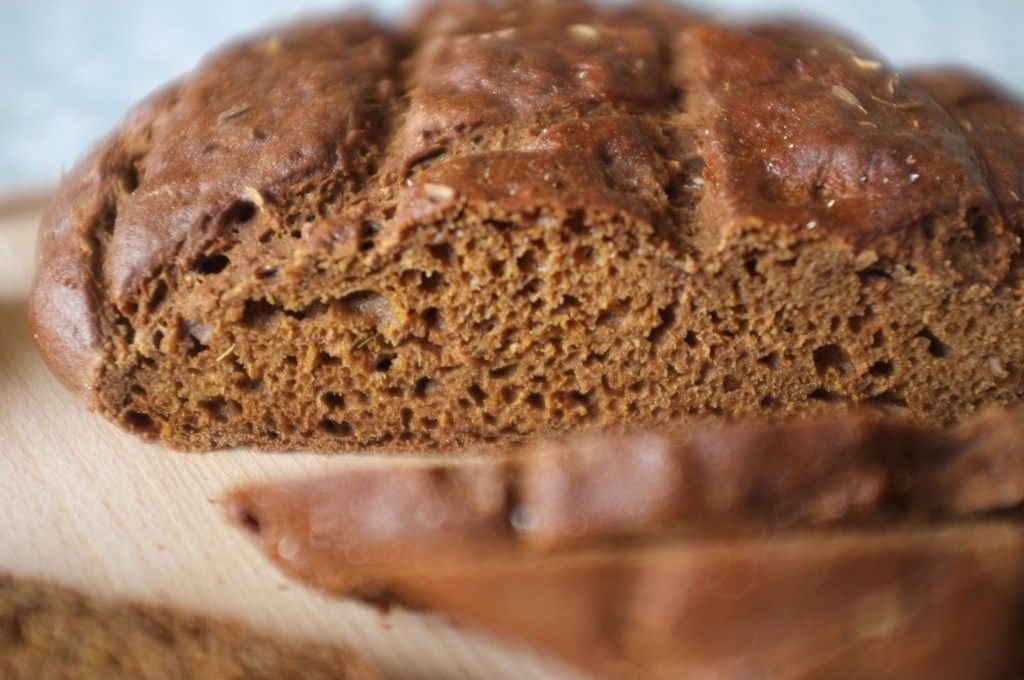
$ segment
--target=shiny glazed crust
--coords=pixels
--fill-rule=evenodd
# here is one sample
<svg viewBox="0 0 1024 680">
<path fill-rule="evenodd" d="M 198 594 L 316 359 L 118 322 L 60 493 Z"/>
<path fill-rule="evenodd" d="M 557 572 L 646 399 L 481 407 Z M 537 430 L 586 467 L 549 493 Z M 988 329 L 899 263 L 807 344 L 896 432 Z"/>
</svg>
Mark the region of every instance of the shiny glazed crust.
<svg viewBox="0 0 1024 680">
<path fill-rule="evenodd" d="M 233 445 L 324 450 L 487 447 L 558 432 L 655 425 L 699 419 L 845 410 L 863 403 L 906 423 L 951 423 L 987 404 L 1018 403 L 1024 390 L 1020 239 L 1024 224 L 1024 114 L 1015 101 L 986 84 L 954 72 L 902 77 L 864 49 L 824 31 L 790 26 L 718 24 L 668 7 L 595 8 L 581 3 L 442 3 L 398 30 L 352 16 L 294 27 L 229 47 L 135 109 L 118 129 L 71 172 L 44 220 L 31 311 L 35 340 L 55 373 L 101 413 L 134 432 L 189 450 Z"/>
</svg>

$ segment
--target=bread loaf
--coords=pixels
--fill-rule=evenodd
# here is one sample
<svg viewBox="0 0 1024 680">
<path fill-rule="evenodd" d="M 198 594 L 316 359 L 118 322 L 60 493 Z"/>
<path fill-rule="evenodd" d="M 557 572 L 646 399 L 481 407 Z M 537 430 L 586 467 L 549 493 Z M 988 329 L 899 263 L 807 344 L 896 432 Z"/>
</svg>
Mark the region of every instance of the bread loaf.
<svg viewBox="0 0 1024 680">
<path fill-rule="evenodd" d="M 285 572 L 325 592 L 420 605 L 529 642 L 604 678 L 776 678 L 813 680 L 841 677 L 904 680 L 1017 677 L 1023 667 L 1019 643 L 1024 611 L 1024 527 L 1018 514 L 1024 495 L 1024 427 L 1018 413 L 990 413 L 952 431 L 904 427 L 857 415 L 777 425 L 739 424 L 684 433 L 562 440 L 535 444 L 515 458 L 354 468 L 329 476 L 240 489 L 227 500 L 231 515 Z"/>
<path fill-rule="evenodd" d="M 1019 102 L 981 81 L 951 72 L 903 77 L 865 49 L 827 32 L 789 25 L 724 25 L 673 8 L 514 2 L 443 2 L 400 29 L 351 16 L 294 27 L 230 46 L 134 109 L 119 128 L 71 171 L 44 220 L 31 312 L 35 340 L 55 373 L 99 412 L 135 433 L 187 450 L 236 445 L 324 450 L 454 450 L 571 431 L 645 427 L 711 418 L 818 413 L 866 405 L 895 420 L 921 424 L 956 423 L 984 405 L 1018 403 L 1024 392 L 1020 231 L 1024 228 L 1024 118 Z"/>
</svg>

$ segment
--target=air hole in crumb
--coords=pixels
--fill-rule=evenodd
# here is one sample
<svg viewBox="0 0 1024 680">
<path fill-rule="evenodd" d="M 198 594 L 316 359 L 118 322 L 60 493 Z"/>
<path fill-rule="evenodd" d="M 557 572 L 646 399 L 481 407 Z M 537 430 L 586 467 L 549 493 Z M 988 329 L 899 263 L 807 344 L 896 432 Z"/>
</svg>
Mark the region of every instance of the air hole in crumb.
<svg viewBox="0 0 1024 680">
<path fill-rule="evenodd" d="M 772 352 L 759 358 L 757 362 L 770 368 L 774 369 L 778 368 L 779 364 L 779 358 L 777 352 Z"/>
<path fill-rule="evenodd" d="M 429 275 L 425 274 L 423 275 L 420 283 L 420 290 L 428 293 L 440 290 L 445 285 L 445 279 L 442 273 L 438 272 L 433 272 Z"/>
<path fill-rule="evenodd" d="M 391 369 L 394 357 L 385 357 L 378 362 L 375 367 L 375 370 L 379 372 L 387 372 Z"/>
<path fill-rule="evenodd" d="M 686 345 L 692 348 L 696 347 L 699 343 L 699 339 L 697 335 L 694 331 L 690 330 L 685 334 L 684 341 Z"/>
<path fill-rule="evenodd" d="M 496 368 L 489 371 L 489 377 L 493 379 L 502 379 L 511 376 L 515 372 L 516 366 L 514 365 L 509 365 L 497 368 Z"/>
<path fill-rule="evenodd" d="M 658 314 L 661 320 L 659 324 L 651 330 L 648 336 L 649 342 L 654 345 L 660 344 L 669 330 L 672 328 L 676 320 L 676 313 L 673 305 L 658 310 Z"/>
<path fill-rule="evenodd" d="M 615 308 L 609 308 L 601 311 L 598 315 L 596 320 L 596 324 L 616 328 L 620 327 L 622 320 L 622 315 L 619 309 Z"/>
<path fill-rule="evenodd" d="M 256 207 L 253 202 L 244 200 L 235 202 L 224 211 L 221 216 L 222 224 L 239 223 L 239 224 L 248 222 L 254 218 L 256 214 Z"/>
<path fill-rule="evenodd" d="M 758 266 L 759 262 L 757 258 L 753 256 L 749 256 L 744 261 L 744 267 L 750 277 L 755 277 L 759 274 L 758 270 Z"/>
<path fill-rule="evenodd" d="M 982 245 L 989 243 L 996 238 L 996 232 L 994 223 L 990 216 L 975 208 L 968 212 L 966 219 L 973 234 L 977 244 Z"/>
<path fill-rule="evenodd" d="M 359 234 L 362 239 L 372 240 L 381 232 L 381 224 L 374 222 L 368 222 L 363 224 Z"/>
<path fill-rule="evenodd" d="M 575 390 L 569 393 L 570 399 L 576 403 L 585 406 L 589 406 L 593 401 L 596 394 L 596 390 L 591 390 L 585 393 L 577 390 Z"/>
<path fill-rule="evenodd" d="M 507 405 L 515 403 L 519 391 L 515 388 L 510 386 L 506 386 L 501 388 L 499 395 L 502 402 Z"/>
<path fill-rule="evenodd" d="M 376 326 L 388 323 L 394 318 L 394 307 L 386 296 L 376 291 L 368 290 L 358 290 L 349 293 L 338 300 L 337 306 L 345 314 L 360 316 L 364 317 Z"/>
<path fill-rule="evenodd" d="M 580 246 L 575 249 L 573 253 L 573 258 L 576 264 L 586 264 L 591 262 L 594 260 L 595 254 L 594 248 L 590 246 Z"/>
<path fill-rule="evenodd" d="M 156 311 L 165 299 L 168 289 L 166 282 L 162 278 L 155 285 L 147 306 L 148 311 L 152 313 Z"/>
<path fill-rule="evenodd" d="M 187 339 L 190 340 L 191 344 L 186 351 L 186 354 L 191 357 L 197 356 L 203 352 L 210 350 L 208 345 L 197 340 L 194 336 L 189 335 Z"/>
<path fill-rule="evenodd" d="M 401 410 L 400 419 L 401 417 L 402 428 L 404 431 L 408 431 L 413 419 L 414 414 L 411 408 L 406 407 Z"/>
<path fill-rule="evenodd" d="M 428 377 L 420 377 L 415 383 L 413 387 L 412 394 L 415 397 L 421 397 L 425 396 L 428 389 L 433 380 Z"/>
<path fill-rule="evenodd" d="M 222 395 L 208 399 L 200 400 L 197 405 L 213 420 L 224 424 L 242 413 L 242 409 L 239 403 L 232 400 L 227 400 Z"/>
<path fill-rule="evenodd" d="M 131 431 L 138 434 L 153 434 L 156 430 L 156 424 L 152 417 L 147 414 L 138 411 L 130 410 L 125 413 L 124 418 L 125 426 Z"/>
<path fill-rule="evenodd" d="M 439 328 L 441 321 L 441 316 L 439 310 L 433 306 L 423 311 L 423 320 L 428 329 Z"/>
<path fill-rule="evenodd" d="M 531 297 L 538 294 L 544 282 L 537 278 L 532 278 L 522 287 L 521 292 L 528 297 Z"/>
<path fill-rule="evenodd" d="M 534 392 L 527 396 L 526 403 L 533 408 L 538 409 L 544 409 L 546 404 L 544 395 L 540 393 Z"/>
<path fill-rule="evenodd" d="M 531 250 L 524 253 L 524 254 L 517 258 L 517 268 L 522 272 L 532 273 L 539 270 L 540 266 L 535 256 Z"/>
<path fill-rule="evenodd" d="M 884 360 L 880 360 L 872 365 L 869 369 L 869 374 L 876 377 L 888 377 L 892 375 L 894 371 L 893 365 L 891 362 Z"/>
<path fill-rule="evenodd" d="M 350 437 L 353 433 L 353 426 L 347 421 L 343 421 L 339 422 L 329 418 L 324 418 L 319 421 L 318 425 L 318 429 L 322 432 L 329 435 L 339 437 Z"/>
<path fill-rule="evenodd" d="M 473 384 L 468 389 L 468 393 L 477 406 L 481 406 L 484 402 L 487 396 L 487 395 L 479 385 Z"/>
<path fill-rule="evenodd" d="M 848 326 L 851 332 L 855 333 L 859 333 L 862 329 L 867 321 L 871 319 L 874 313 L 872 309 L 868 308 L 863 314 L 850 317 L 848 320 Z"/>
<path fill-rule="evenodd" d="M 328 391 L 323 393 L 321 396 L 321 402 L 330 409 L 335 410 L 341 410 L 345 409 L 346 403 L 344 395 L 337 393 Z"/>
<path fill-rule="evenodd" d="M 907 400 L 897 393 L 890 390 L 888 390 L 870 397 L 865 400 L 866 403 L 886 407 L 890 407 L 907 408 Z"/>
<path fill-rule="evenodd" d="M 455 253 L 453 248 L 450 244 L 443 243 L 439 244 L 427 245 L 428 252 L 430 252 L 432 256 L 444 264 L 448 265 L 453 263 L 455 258 Z"/>
<path fill-rule="evenodd" d="M 741 383 L 739 379 L 731 375 L 728 375 L 723 378 L 722 388 L 725 393 L 730 393 L 735 391 L 740 388 Z"/>
<path fill-rule="evenodd" d="M 315 367 L 328 366 L 341 365 L 342 361 L 340 358 L 322 350 L 318 350 L 315 362 Z"/>
<path fill-rule="evenodd" d="M 505 271 L 505 262 L 501 260 L 491 260 L 489 264 L 489 269 L 492 275 L 496 277 L 500 277 L 504 275 Z"/>
<path fill-rule="evenodd" d="M 915 336 L 928 339 L 928 352 L 932 355 L 938 358 L 947 358 L 953 354 L 952 348 L 947 345 L 934 335 L 928 327 L 925 327 Z"/>
<path fill-rule="evenodd" d="M 839 395 L 823 388 L 818 388 L 808 394 L 808 399 L 830 403 L 839 401 Z"/>
<path fill-rule="evenodd" d="M 213 254 L 198 258 L 192 268 L 197 272 L 204 275 L 210 275 L 222 272 L 230 263 L 229 258 L 222 254 Z"/>
<path fill-rule="evenodd" d="M 248 300 L 244 303 L 242 321 L 244 325 L 257 328 L 264 328 L 269 325 L 279 310 L 272 304 L 264 300 Z"/>
<path fill-rule="evenodd" d="M 892 262 L 885 260 L 879 260 L 877 263 L 861 271 L 858 271 L 857 274 L 863 284 L 869 284 L 876 281 L 883 280 L 890 280 L 893 278 L 892 273 Z"/>
<path fill-rule="evenodd" d="M 852 370 L 853 366 L 852 361 L 849 355 L 843 347 L 837 344 L 829 344 L 818 348 L 813 351 L 813 360 L 818 375 L 823 376 L 827 374 L 831 369 L 842 375 L 844 375 Z"/>
</svg>

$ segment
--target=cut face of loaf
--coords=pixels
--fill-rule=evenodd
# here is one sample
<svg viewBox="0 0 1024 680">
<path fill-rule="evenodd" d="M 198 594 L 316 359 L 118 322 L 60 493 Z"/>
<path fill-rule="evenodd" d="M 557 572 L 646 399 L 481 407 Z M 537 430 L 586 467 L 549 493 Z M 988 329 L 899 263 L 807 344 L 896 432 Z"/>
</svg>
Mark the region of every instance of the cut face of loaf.
<svg viewBox="0 0 1024 680">
<path fill-rule="evenodd" d="M 516 458 L 422 464 L 365 464 L 319 478 L 267 484 L 237 491 L 228 499 L 229 512 L 279 567 L 302 582 L 330 593 L 411 603 L 527 641 L 604 678 L 703 678 L 764 677 L 810 680 L 841 677 L 900 679 L 1016 677 L 1022 662 L 1019 643 L 1024 607 L 1024 528 L 1019 513 L 1024 497 L 1024 426 L 1018 413 L 989 413 L 953 430 L 924 430 L 850 416 L 781 425 L 744 424 L 689 432 L 551 441 L 528 446 Z"/>
<path fill-rule="evenodd" d="M 188 450 L 244 444 L 268 448 L 449 450 L 566 431 L 645 426 L 722 416 L 776 416 L 870 405 L 898 421 L 953 423 L 986 404 L 1018 403 L 1024 390 L 1020 241 L 1024 218 L 1024 115 L 1016 103 L 985 85 L 952 73 L 907 79 L 835 36 L 799 28 L 722 26 L 666 8 L 592 8 L 579 3 L 448 4 L 394 32 L 354 17 L 297 27 L 229 48 L 142 105 L 69 175 L 44 221 L 31 313 L 36 341 L 56 374 L 101 413 L 138 434 Z"/>
</svg>

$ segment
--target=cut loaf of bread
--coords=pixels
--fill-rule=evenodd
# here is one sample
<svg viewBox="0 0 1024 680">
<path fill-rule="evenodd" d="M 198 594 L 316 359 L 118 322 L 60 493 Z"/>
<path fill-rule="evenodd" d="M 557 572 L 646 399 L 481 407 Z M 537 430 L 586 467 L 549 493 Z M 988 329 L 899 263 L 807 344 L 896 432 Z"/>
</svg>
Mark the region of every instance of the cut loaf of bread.
<svg viewBox="0 0 1024 680">
<path fill-rule="evenodd" d="M 580 438 L 533 444 L 511 459 L 362 466 L 314 479 L 277 482 L 237 491 L 227 500 L 230 513 L 279 567 L 307 584 L 330 593 L 414 604 L 527 641 L 603 678 L 694 679 L 762 677 L 795 680 L 850 677 L 881 680 L 988 679 L 1018 677 L 1024 665 L 1020 644 L 1024 609 L 1024 422 L 1016 411 L 982 415 L 954 429 L 916 429 L 858 415 L 773 425 L 745 423 L 679 433 Z"/>
<path fill-rule="evenodd" d="M 68 175 L 44 222 L 31 313 L 36 342 L 56 374 L 101 413 L 138 434 L 187 450 L 245 444 L 266 448 L 450 450 L 561 432 L 656 425 L 698 419 L 831 411 L 869 404 L 900 421 L 937 424 L 960 421 L 985 404 L 1019 403 L 1024 389 L 1020 231 L 1024 230 L 1024 112 L 1012 98 L 967 76 L 944 72 L 903 78 L 863 49 L 826 32 L 788 25 L 727 26 L 668 7 L 594 7 L 579 3 L 442 3 L 398 30 L 355 16 L 309 23 L 230 46 L 142 104 Z"/>
</svg>

